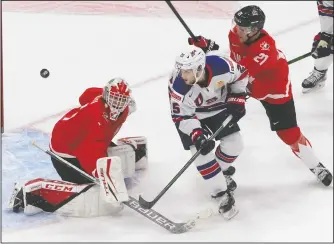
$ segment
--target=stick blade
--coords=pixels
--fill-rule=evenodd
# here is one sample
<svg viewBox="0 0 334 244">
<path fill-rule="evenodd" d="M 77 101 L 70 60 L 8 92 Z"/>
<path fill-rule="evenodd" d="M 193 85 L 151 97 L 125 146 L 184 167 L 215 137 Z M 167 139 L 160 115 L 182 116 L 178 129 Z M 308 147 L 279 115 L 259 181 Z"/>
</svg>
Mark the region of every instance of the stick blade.
<svg viewBox="0 0 334 244">
<path fill-rule="evenodd" d="M 147 201 L 140 196 L 142 195 L 139 195 L 139 199 L 138 201 L 141 207 L 145 209 L 150 209 L 154 206 L 155 202 L 154 201 L 150 202 Z"/>
<path fill-rule="evenodd" d="M 176 226 L 172 229 L 170 231 L 171 233 L 176 234 L 181 234 L 187 232 L 192 229 L 192 228 L 196 226 L 196 224 L 195 220 L 191 220 L 186 223 L 180 223 L 176 224 Z"/>
</svg>

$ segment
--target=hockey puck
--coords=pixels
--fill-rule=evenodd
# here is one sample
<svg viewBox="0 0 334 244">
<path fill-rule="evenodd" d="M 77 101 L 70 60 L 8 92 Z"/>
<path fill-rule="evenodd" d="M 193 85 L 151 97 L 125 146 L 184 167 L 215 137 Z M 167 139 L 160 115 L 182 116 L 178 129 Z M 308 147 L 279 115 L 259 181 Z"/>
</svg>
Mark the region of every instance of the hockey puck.
<svg viewBox="0 0 334 244">
<path fill-rule="evenodd" d="M 43 69 L 40 71 L 40 75 L 44 78 L 50 77 L 49 76 L 50 74 L 48 70 L 47 69 Z"/>
</svg>

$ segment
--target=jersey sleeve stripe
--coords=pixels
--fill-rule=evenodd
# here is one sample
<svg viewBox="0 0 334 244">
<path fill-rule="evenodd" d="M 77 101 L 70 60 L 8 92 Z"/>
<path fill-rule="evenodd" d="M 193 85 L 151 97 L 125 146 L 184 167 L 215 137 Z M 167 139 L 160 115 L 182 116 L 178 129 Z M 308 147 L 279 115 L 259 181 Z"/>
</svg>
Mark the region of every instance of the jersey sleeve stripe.
<svg viewBox="0 0 334 244">
<path fill-rule="evenodd" d="M 268 98 L 275 99 L 280 99 L 284 98 L 289 97 L 290 87 L 291 82 L 290 79 L 287 83 L 286 88 L 286 90 L 284 94 L 268 94 L 265 96 L 261 98 L 259 98 L 259 100 L 263 100 Z"/>
</svg>

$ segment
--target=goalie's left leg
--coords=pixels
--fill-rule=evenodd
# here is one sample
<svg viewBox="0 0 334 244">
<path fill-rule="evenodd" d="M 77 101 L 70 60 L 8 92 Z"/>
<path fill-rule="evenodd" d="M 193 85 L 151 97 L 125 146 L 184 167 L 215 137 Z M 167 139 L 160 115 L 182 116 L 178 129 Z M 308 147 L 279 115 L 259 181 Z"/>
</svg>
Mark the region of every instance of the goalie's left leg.
<svg viewBox="0 0 334 244">
<path fill-rule="evenodd" d="M 33 215 L 43 211 L 46 212 L 75 217 L 89 217 L 111 215 L 123 210 L 123 202 L 130 200 L 125 185 L 119 156 L 102 158 L 97 161 L 96 173 L 101 183 L 100 187 L 94 183 L 84 184 L 76 184 L 64 181 L 43 179 L 39 178 L 27 182 L 21 187 L 15 184 L 13 193 L 9 203 L 9 208 L 18 213 L 22 208 L 26 215 Z"/>
</svg>

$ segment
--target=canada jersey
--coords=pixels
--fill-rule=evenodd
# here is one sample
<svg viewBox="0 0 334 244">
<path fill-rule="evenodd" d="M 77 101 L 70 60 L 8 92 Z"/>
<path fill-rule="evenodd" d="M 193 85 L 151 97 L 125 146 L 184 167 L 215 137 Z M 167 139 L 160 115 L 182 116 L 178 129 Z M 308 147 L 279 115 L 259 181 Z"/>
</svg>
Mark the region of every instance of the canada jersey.
<svg viewBox="0 0 334 244">
<path fill-rule="evenodd" d="M 196 83 L 193 85 L 187 85 L 180 75 L 174 79 L 170 79 L 169 84 L 169 94 L 172 119 L 179 129 L 185 134 L 190 135 L 193 130 L 201 127 L 199 120 L 214 116 L 215 115 L 226 109 L 226 99 L 229 92 L 240 93 L 246 92 L 247 81 L 248 79 L 246 69 L 233 61 L 228 57 L 214 54 L 217 52 L 212 52 L 207 54 L 205 67 L 208 83 L 206 87 L 202 87 Z"/>
<path fill-rule="evenodd" d="M 129 111 L 127 107 L 115 122 L 109 119 L 110 110 L 105 104 L 101 97 L 103 88 L 89 88 L 81 95 L 79 101 L 82 106 L 73 109 L 63 116 L 55 125 L 52 131 L 50 143 L 50 149 L 59 156 L 66 158 L 77 158 L 79 161 L 81 166 L 85 172 L 91 174 L 96 167 L 96 163 L 97 159 L 107 156 L 107 150 L 110 143 L 121 127 L 127 118 Z"/>
<path fill-rule="evenodd" d="M 289 67 L 286 59 L 283 53 L 276 48 L 275 40 L 264 30 L 261 30 L 260 38 L 249 45 L 246 45 L 240 42 L 239 37 L 234 33 L 231 30 L 229 34 L 230 50 L 230 55 L 233 60 L 247 68 L 249 75 L 249 82 L 248 89 L 250 90 L 251 96 L 259 100 L 262 100 L 274 104 L 283 104 L 292 99 L 291 85 L 289 77 Z"/>
</svg>

